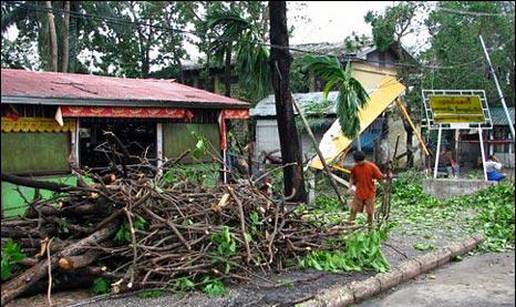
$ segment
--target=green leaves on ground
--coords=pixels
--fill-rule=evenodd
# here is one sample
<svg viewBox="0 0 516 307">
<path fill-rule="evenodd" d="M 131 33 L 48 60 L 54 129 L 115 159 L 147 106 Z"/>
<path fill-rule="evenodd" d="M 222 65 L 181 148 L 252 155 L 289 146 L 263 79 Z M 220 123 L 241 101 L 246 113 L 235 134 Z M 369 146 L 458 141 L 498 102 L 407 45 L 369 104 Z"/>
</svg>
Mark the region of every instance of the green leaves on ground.
<svg viewBox="0 0 516 307">
<path fill-rule="evenodd" d="M 119 243 L 131 242 L 131 237 L 129 223 L 125 222 L 120 228 L 115 235 L 115 240 Z M 140 216 L 137 216 L 133 221 L 133 226 L 135 230 L 143 230 L 145 229 L 147 225 L 147 221 Z"/>
<path fill-rule="evenodd" d="M 1 280 L 4 281 L 10 278 L 12 274 L 12 272 L 16 265 L 18 263 L 26 257 L 26 256 L 21 250 L 20 246 L 16 243 L 15 243 L 9 238 L 2 249 L 1 262 Z"/>
<path fill-rule="evenodd" d="M 377 272 L 385 272 L 389 270 L 389 264 L 381 250 L 381 241 L 386 238 L 385 228 L 381 230 L 374 230 L 369 233 L 361 232 L 354 233 L 348 237 L 341 238 L 346 241 L 346 249 L 343 251 L 313 251 L 301 260 L 301 268 L 313 268 L 318 270 L 334 272 L 347 271 L 352 271 L 373 270 Z"/>
<path fill-rule="evenodd" d="M 205 282 L 205 286 L 203 288 L 203 292 L 207 294 L 209 296 L 221 296 L 227 293 L 227 290 L 221 280 L 216 279 L 212 279 L 212 278 L 207 276 L 203 281 L 204 284 Z"/>
<path fill-rule="evenodd" d="M 90 290 L 92 293 L 97 295 L 109 293 L 110 291 L 110 285 L 106 279 L 102 278 L 96 278 L 93 282 L 93 284 Z"/>
<path fill-rule="evenodd" d="M 422 251 L 426 251 L 434 249 L 435 247 L 431 244 L 429 243 L 420 242 L 416 243 L 412 246 L 417 250 Z"/>
<path fill-rule="evenodd" d="M 514 183 L 509 181 L 502 182 L 471 195 L 460 196 L 445 200 L 438 200 L 424 193 L 422 189 L 421 176 L 413 172 L 407 172 L 400 175 L 394 182 L 393 186 L 392 205 L 394 218 L 398 218 L 403 225 L 403 232 L 408 233 L 413 232 L 417 233 L 421 231 L 426 232 L 431 231 L 432 233 L 443 231 L 448 233 L 453 229 L 466 233 L 474 233 L 483 232 L 487 239 L 479 246 L 483 250 L 496 252 L 514 248 L 515 234 Z M 414 247 L 421 250 L 422 244 Z"/>
</svg>

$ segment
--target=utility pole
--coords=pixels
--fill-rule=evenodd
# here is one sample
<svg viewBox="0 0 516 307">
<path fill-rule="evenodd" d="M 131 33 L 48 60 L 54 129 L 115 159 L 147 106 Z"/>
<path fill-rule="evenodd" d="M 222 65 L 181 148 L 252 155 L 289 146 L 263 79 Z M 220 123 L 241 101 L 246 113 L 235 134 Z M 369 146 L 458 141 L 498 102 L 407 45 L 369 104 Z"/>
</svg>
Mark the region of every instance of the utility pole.
<svg viewBox="0 0 516 307">
<path fill-rule="evenodd" d="M 507 108 L 504 96 L 498 81 L 497 76 L 492 66 L 490 58 L 482 37 L 480 34 L 479 37 L 489 68 L 491 74 L 492 74 L 502 105 L 508 121 L 510 130 L 511 131 L 513 142 L 515 139 L 515 132 L 509 112 Z"/>
<path fill-rule="evenodd" d="M 269 1 L 270 35 L 270 44 L 276 46 L 282 46 L 285 48 L 275 48 L 271 47 L 271 61 L 272 83 L 274 92 L 282 161 L 283 164 L 296 163 L 283 169 L 284 179 L 285 195 L 292 196 L 291 201 L 296 202 L 306 202 L 307 198 L 305 187 L 303 171 L 302 148 L 295 122 L 291 94 L 289 84 L 289 77 L 290 55 L 288 50 L 289 42 L 285 1 Z"/>
</svg>

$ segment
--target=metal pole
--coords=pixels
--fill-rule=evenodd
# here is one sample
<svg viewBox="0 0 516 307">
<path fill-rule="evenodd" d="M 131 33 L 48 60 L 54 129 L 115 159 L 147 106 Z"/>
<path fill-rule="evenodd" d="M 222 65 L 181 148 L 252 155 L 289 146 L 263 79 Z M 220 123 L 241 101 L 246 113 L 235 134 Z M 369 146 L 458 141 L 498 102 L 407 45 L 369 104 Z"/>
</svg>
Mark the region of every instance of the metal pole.
<svg viewBox="0 0 516 307">
<path fill-rule="evenodd" d="M 478 129 L 480 145 L 482 161 L 484 177 L 487 182 L 487 173 L 485 163 L 486 159 L 485 158 L 484 144 L 483 142 L 482 129 L 479 127 Z"/>
<path fill-rule="evenodd" d="M 156 126 L 156 139 L 157 159 L 157 166 L 160 172 L 162 171 L 161 167 L 163 164 L 163 124 L 161 123 L 157 123 Z"/>
<path fill-rule="evenodd" d="M 223 167 L 223 180 L 224 184 L 227 184 L 227 169 L 226 165 L 227 161 L 226 162 L 227 157 L 226 152 L 227 152 L 224 148 L 223 153 L 223 162 L 224 160 Z"/>
<path fill-rule="evenodd" d="M 509 112 L 507 108 L 503 93 L 500 87 L 497 76 L 492 66 L 490 58 L 481 35 L 479 35 L 480 42 L 481 42 L 484 53 L 486 57 L 487 62 L 489 66 L 490 73 L 492 74 L 502 105 L 506 116 L 508 121 L 509 127 L 514 141 L 515 137 L 515 132 Z"/>
<path fill-rule="evenodd" d="M 362 149 L 360 137 L 360 135 L 358 135 L 357 140 L 357 148 L 360 152 Z"/>
<path fill-rule="evenodd" d="M 439 125 L 438 135 L 437 146 L 435 156 L 434 174 L 433 178 L 437 178 L 438 165 L 439 159 L 440 148 L 441 144 L 442 131 L 442 127 L 443 126 Z"/>
</svg>

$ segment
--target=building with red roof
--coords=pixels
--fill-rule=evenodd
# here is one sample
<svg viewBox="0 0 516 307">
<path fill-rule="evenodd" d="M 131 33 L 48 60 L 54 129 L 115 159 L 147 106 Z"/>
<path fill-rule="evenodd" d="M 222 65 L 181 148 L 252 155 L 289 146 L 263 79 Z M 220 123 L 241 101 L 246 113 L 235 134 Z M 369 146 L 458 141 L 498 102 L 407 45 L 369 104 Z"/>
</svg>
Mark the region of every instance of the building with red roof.
<svg viewBox="0 0 516 307">
<path fill-rule="evenodd" d="M 70 162 L 95 170 L 107 167 L 110 162 L 100 148 L 106 140 L 105 131 L 112 131 L 127 145 L 131 155 L 139 156 L 144 155 L 151 161 L 159 164 L 168 159 L 173 159 L 188 150 L 194 149 L 198 137 L 204 137 L 212 144 L 211 148 L 226 149 L 226 120 L 249 118 L 249 103 L 178 83 L 174 80 L 116 78 L 103 76 L 49 72 L 40 72 L 12 69 L 1 69 L 2 151 L 2 172 L 23 176 L 58 176 L 71 174 Z M 185 158 L 185 162 L 215 162 L 210 154 L 196 161 L 191 155 Z M 6 185 L 2 182 L 2 189 L 4 193 Z"/>
</svg>

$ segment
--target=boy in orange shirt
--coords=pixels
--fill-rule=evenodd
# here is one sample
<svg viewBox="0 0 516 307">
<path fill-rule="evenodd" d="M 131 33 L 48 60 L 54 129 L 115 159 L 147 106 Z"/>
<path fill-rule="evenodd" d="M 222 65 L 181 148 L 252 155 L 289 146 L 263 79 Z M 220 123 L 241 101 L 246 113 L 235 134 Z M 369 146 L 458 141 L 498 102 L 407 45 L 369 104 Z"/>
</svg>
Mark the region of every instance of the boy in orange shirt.
<svg viewBox="0 0 516 307">
<path fill-rule="evenodd" d="M 361 151 L 355 151 L 353 154 L 353 158 L 356 164 L 351 170 L 350 182 L 352 186 L 356 186 L 356 190 L 354 196 L 351 206 L 350 224 L 354 224 L 357 213 L 362 212 L 364 207 L 368 217 L 368 223 L 370 231 L 373 227 L 373 220 L 375 205 L 376 188 L 373 180 L 381 180 L 387 178 L 374 163 L 365 160 L 365 154 Z M 389 172 L 388 176 L 393 176 Z"/>
</svg>

